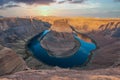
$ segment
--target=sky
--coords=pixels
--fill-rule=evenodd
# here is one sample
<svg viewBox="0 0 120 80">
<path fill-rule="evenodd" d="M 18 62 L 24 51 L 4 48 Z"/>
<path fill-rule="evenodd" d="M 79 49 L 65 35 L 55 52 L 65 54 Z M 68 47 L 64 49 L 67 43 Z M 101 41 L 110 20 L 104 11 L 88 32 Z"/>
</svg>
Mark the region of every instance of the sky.
<svg viewBox="0 0 120 80">
<path fill-rule="evenodd" d="M 0 0 L 0 16 L 11 17 L 17 17 L 34 16 L 77 16 L 92 17 L 115 18 L 120 18 L 120 0 Z"/>
</svg>

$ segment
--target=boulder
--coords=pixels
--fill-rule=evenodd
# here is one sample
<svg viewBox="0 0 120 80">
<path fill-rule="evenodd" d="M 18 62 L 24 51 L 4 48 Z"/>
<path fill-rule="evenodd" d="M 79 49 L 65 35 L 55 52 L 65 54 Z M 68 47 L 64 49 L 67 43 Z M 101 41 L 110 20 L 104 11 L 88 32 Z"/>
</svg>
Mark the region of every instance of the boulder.
<svg viewBox="0 0 120 80">
<path fill-rule="evenodd" d="M 0 75 L 8 74 L 13 73 L 19 71 L 21 71 L 27 69 L 27 67 L 25 63 L 22 59 L 23 58 L 21 58 L 12 50 L 9 48 L 3 47 L 1 48 L 0 49 Z"/>
</svg>

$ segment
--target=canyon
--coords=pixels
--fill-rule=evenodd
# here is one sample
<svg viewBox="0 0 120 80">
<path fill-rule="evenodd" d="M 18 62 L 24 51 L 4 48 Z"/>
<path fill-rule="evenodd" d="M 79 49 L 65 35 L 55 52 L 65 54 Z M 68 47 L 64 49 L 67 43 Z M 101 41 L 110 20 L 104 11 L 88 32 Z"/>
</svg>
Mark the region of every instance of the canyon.
<svg viewBox="0 0 120 80">
<path fill-rule="evenodd" d="M 0 45 L 2 45 L 2 47 L 0 50 L 0 63 L 5 63 L 0 65 L 0 70 L 3 70 L 1 75 L 1 72 L 0 75 L 0 80 L 45 80 L 43 79 L 50 80 L 109 80 L 118 80 L 120 79 L 119 74 L 120 76 L 120 19 L 118 18 L 112 19 L 106 18 L 108 19 L 100 18 L 93 18 L 73 17 L 36 17 L 32 18 L 1 18 L 0 21 Z M 81 39 L 85 36 L 91 38 L 92 41 L 97 45 L 97 49 L 93 51 L 92 52 L 93 56 L 88 64 L 84 67 L 74 67 L 69 69 L 65 69 L 57 67 L 50 66 L 43 63 L 37 60 L 27 51 L 26 50 L 25 46 L 27 41 L 34 36 L 39 33 L 45 30 L 51 29 L 55 29 L 60 32 L 61 31 L 66 30 L 62 28 L 57 28 L 57 26 L 61 26 L 61 24 L 60 24 L 53 25 L 56 20 L 58 22 L 62 20 L 66 21 L 67 25 L 65 26 L 71 26 L 72 30 L 68 30 L 68 32 L 74 31 Z M 9 60 L 4 59 L 7 58 L 7 54 L 12 55 L 11 59 L 9 55 L 10 60 L 12 60 L 12 57 L 16 57 L 14 58 L 13 62 L 9 62 Z M 14 60 L 18 60 L 19 61 L 18 65 Z M 1 66 L 6 65 L 7 69 Z M 11 70 L 8 70 L 9 68 L 11 69 L 11 67 L 15 69 Z M 85 40 L 89 42 L 91 40 Z M 9 54 L 11 50 L 14 50 Z M 4 58 L 2 57 L 4 54 Z M 7 64 L 9 63 L 13 63 L 11 64 Z"/>
</svg>

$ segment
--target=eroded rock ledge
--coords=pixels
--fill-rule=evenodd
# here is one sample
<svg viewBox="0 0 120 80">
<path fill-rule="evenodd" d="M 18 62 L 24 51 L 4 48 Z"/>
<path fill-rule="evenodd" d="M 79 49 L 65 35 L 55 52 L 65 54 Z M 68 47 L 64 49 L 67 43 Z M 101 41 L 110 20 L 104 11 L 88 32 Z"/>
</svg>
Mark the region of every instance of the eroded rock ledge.
<svg viewBox="0 0 120 80">
<path fill-rule="evenodd" d="M 120 69 L 118 68 L 109 68 L 107 69 L 94 70 L 86 71 L 80 70 L 82 71 L 74 70 L 64 69 L 48 70 L 31 70 L 18 72 L 14 74 L 10 75 L 4 76 L 1 77 L 0 80 L 120 80 L 120 75 L 119 77 L 120 73 Z"/>
</svg>

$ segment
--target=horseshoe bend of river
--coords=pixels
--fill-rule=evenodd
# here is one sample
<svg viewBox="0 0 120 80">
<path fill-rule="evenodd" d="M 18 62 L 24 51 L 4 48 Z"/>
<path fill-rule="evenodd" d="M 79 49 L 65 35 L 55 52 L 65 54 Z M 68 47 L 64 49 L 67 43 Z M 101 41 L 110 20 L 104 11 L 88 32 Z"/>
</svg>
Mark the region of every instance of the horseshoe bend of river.
<svg viewBox="0 0 120 80">
<path fill-rule="evenodd" d="M 27 43 L 26 47 L 29 52 L 38 60 L 48 65 L 55 66 L 57 66 L 65 68 L 69 68 L 77 66 L 80 66 L 86 63 L 86 61 L 87 63 L 89 59 L 92 51 L 96 49 L 96 44 L 91 42 L 87 42 L 84 40 L 80 38 L 76 35 L 74 35 L 74 37 L 78 42 L 79 40 L 80 45 L 79 49 L 72 55 L 67 57 L 60 57 L 50 56 L 47 51 L 48 50 L 46 50 L 41 46 L 40 41 L 49 31 L 50 30 L 46 30 L 36 35 L 30 39 Z"/>
</svg>

